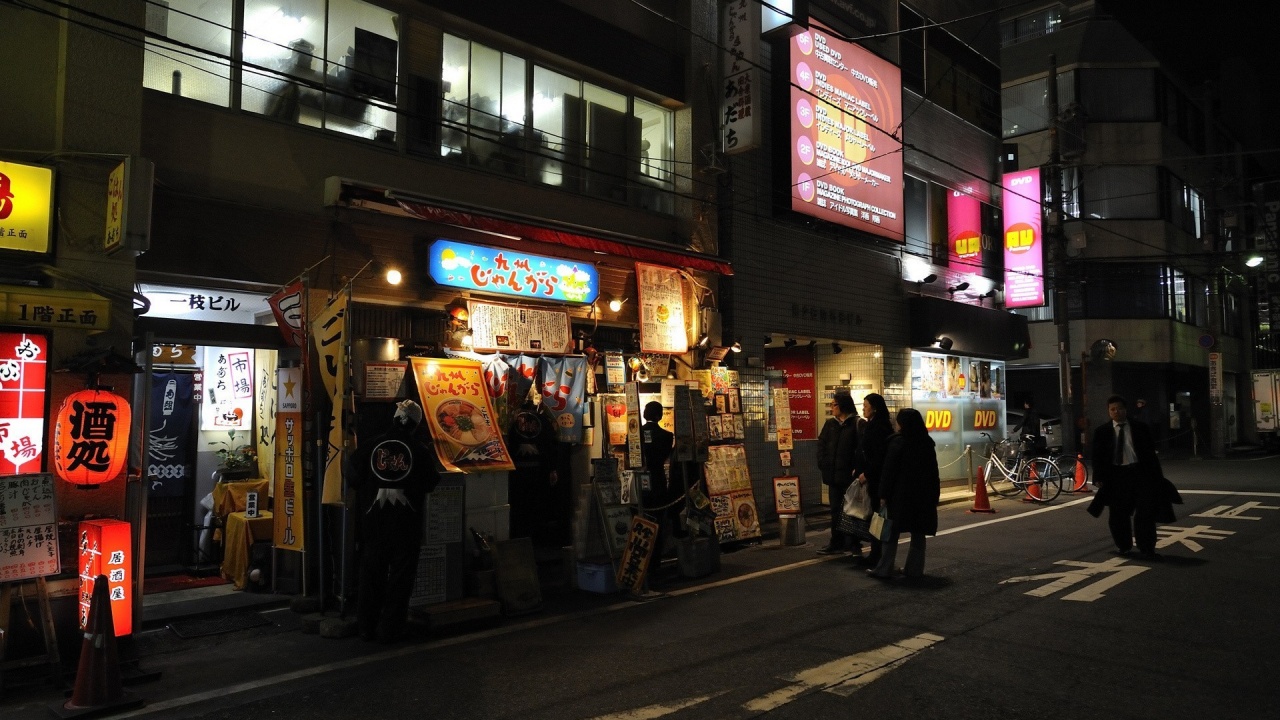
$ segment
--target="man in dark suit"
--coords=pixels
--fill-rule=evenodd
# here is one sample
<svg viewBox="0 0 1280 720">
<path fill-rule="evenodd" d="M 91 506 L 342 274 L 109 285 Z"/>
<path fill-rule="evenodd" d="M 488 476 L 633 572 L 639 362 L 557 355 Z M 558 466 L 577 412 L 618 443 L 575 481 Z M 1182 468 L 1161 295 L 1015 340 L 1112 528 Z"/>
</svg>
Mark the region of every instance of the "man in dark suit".
<svg viewBox="0 0 1280 720">
<path fill-rule="evenodd" d="M 1093 439 L 1093 463 L 1095 479 L 1100 489 L 1089 509 L 1095 516 L 1100 515 L 1102 506 L 1109 507 L 1108 525 L 1119 555 L 1128 555 L 1135 542 L 1142 556 L 1150 560 L 1158 560 L 1162 557 L 1155 552 L 1156 536 L 1156 512 L 1159 490 L 1163 475 L 1150 428 L 1146 424 L 1128 417 L 1126 399 L 1114 394 L 1108 400 L 1108 412 L 1111 422 L 1102 425 L 1095 431 Z"/>
</svg>

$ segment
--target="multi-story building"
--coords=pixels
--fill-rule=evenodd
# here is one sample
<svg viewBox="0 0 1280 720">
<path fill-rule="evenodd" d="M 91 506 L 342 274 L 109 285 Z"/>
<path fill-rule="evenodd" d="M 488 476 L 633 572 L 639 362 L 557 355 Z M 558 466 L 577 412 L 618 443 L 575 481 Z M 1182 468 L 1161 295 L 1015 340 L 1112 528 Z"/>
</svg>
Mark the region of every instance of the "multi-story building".
<svg viewBox="0 0 1280 720">
<path fill-rule="evenodd" d="M 1044 168 L 1048 179 L 1054 142 L 1049 76 L 1056 74 L 1061 181 L 1063 274 L 1047 273 L 1051 287 L 1065 287 L 1073 385 L 1074 416 L 1096 424 L 1106 420 L 1105 399 L 1113 391 L 1147 402 L 1148 418 L 1168 445 L 1213 453 L 1236 441 L 1249 417 L 1248 332 L 1246 321 L 1243 241 L 1250 236 L 1251 213 L 1244 211 L 1249 167 L 1223 117 L 1216 116 L 1211 87 L 1190 87 L 1103 7 L 1090 1 L 1011 9 L 1001 20 L 1002 134 L 1013 169 Z M 1031 356 L 1009 364 L 1009 381 L 1014 393 L 1034 393 L 1051 416 L 1059 399 L 1059 346 L 1053 302 L 1019 311 L 1031 319 Z M 1045 182 L 1043 204 L 1052 209 L 1055 189 Z"/>
</svg>

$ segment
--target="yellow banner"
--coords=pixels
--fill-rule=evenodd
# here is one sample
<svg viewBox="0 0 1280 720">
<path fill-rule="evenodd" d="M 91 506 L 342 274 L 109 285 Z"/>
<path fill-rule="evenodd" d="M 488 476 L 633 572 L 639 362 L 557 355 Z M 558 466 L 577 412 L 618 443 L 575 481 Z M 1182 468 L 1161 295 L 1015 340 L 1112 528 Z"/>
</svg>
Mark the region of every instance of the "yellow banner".
<svg viewBox="0 0 1280 720">
<path fill-rule="evenodd" d="M 274 505 L 274 545 L 278 548 L 299 551 L 304 551 L 304 486 L 302 468 L 302 368 L 284 368 L 278 370 L 275 422 Z"/>
<path fill-rule="evenodd" d="M 321 379 L 331 404 L 330 422 L 327 434 L 325 465 L 323 471 L 322 503 L 327 504 L 343 504 L 342 463 L 344 442 L 342 420 L 346 380 L 346 328 L 345 315 L 349 299 L 347 294 L 343 293 L 320 312 L 311 324 L 310 335 L 319 360 L 315 370 Z"/>
<path fill-rule="evenodd" d="M 483 378 L 482 365 L 478 362 L 460 359 L 441 359 L 412 357 L 410 361 L 428 425 L 438 457 L 446 472 L 476 472 L 514 469 Z"/>
<path fill-rule="evenodd" d="M 12 286 L 0 286 L 0 324 L 34 327 L 79 329 L 94 332 L 106 331 L 109 327 L 111 303 L 107 298 L 89 292 L 69 290 Z"/>
<path fill-rule="evenodd" d="M 51 227 L 53 214 L 53 169 L 47 167 L 0 161 L 0 249 L 44 253 L 50 250 Z"/>
</svg>

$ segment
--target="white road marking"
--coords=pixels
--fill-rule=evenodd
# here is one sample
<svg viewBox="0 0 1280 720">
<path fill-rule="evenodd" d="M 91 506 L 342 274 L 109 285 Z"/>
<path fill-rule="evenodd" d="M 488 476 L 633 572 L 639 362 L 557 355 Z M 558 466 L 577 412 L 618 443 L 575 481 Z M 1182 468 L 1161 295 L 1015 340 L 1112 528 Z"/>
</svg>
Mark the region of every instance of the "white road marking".
<svg viewBox="0 0 1280 720">
<path fill-rule="evenodd" d="M 1064 596 L 1062 600 L 1092 602 L 1103 597 L 1105 591 L 1150 569 L 1146 567 L 1127 565 L 1124 558 L 1111 558 L 1099 563 L 1069 560 L 1059 560 L 1054 564 L 1074 567 L 1079 569 L 1060 572 L 1016 577 L 1003 580 L 1000 584 L 1027 582 L 1039 580 L 1052 580 L 1053 582 L 1023 593 L 1035 597 L 1045 597 L 1087 580 L 1097 575 L 1110 574 L 1109 577 L 1102 578 L 1081 589 Z"/>
<path fill-rule="evenodd" d="M 824 691 L 847 696 L 901 664 L 919 652 L 943 640 L 942 636 L 929 633 L 922 634 L 873 650 L 848 656 L 786 676 L 782 679 L 794 684 L 753 699 L 742 705 L 745 709 L 757 713 L 768 712 L 811 692 Z"/>
<path fill-rule="evenodd" d="M 1261 516 L 1247 516 L 1242 514 L 1251 510 L 1280 510 L 1280 506 L 1264 505 L 1254 500 L 1235 507 L 1228 505 L 1218 506 L 1200 513 L 1193 514 L 1192 517 L 1203 517 L 1219 519 L 1261 520 Z"/>
<path fill-rule="evenodd" d="M 723 694 L 727 691 L 661 704 L 657 704 L 606 715 L 597 716 L 589 720 L 650 720 L 674 713 L 686 708 L 694 706 Z"/>
<path fill-rule="evenodd" d="M 1203 548 L 1195 539 L 1214 540 L 1221 540 L 1236 533 L 1232 531 L 1218 530 L 1206 525 L 1198 525 L 1190 528 L 1173 527 L 1167 526 L 1157 528 L 1157 533 L 1160 538 L 1157 542 L 1156 548 L 1161 549 L 1177 544 L 1181 544 L 1194 552 L 1200 552 Z"/>
</svg>

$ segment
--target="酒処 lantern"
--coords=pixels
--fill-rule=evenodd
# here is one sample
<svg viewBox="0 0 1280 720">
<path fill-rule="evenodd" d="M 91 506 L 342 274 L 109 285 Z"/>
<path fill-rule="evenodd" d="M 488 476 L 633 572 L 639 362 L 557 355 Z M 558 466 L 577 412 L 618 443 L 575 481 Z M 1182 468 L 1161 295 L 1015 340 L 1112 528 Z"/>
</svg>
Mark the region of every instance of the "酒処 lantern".
<svg viewBox="0 0 1280 720">
<path fill-rule="evenodd" d="M 56 474 L 62 479 L 78 486 L 95 486 L 115 478 L 120 474 L 128 458 L 128 443 L 131 424 L 131 409 L 127 400 L 105 389 L 87 389 L 70 394 L 63 402 L 56 417 L 54 444 L 54 463 Z"/>
</svg>

